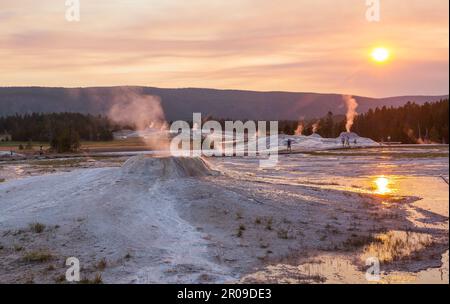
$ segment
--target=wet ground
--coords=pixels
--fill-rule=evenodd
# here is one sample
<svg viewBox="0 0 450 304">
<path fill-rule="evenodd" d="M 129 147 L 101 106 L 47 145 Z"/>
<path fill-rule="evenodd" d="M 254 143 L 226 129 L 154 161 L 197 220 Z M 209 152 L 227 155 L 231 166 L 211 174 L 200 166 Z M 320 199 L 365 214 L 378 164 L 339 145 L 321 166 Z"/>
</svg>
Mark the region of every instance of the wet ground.
<svg viewBox="0 0 450 304">
<path fill-rule="evenodd" d="M 208 231 L 204 236 L 213 250 L 220 252 L 221 265 L 230 268 L 235 275 L 244 267 L 248 268 L 240 280 L 244 282 L 308 283 L 368 283 L 361 256 L 378 247 L 366 247 L 367 239 L 359 246 L 352 246 L 352 252 L 347 252 L 340 247 L 355 236 L 359 238 L 372 232 L 375 238 L 389 237 L 404 245 L 393 262 L 383 264 L 381 268 L 381 283 L 448 283 L 448 262 L 449 190 L 448 186 L 449 172 L 448 146 L 404 146 L 362 149 L 335 150 L 285 155 L 280 155 L 278 165 L 273 168 L 260 168 L 258 159 L 247 158 L 209 158 L 211 165 L 225 175 L 207 180 L 211 187 L 222 187 L 230 192 L 223 196 L 178 186 L 171 190 L 171 194 L 177 193 L 191 209 L 178 209 L 178 215 L 201 231 Z M 0 183 L 33 177 L 84 169 L 119 167 L 133 154 L 128 151 L 126 155 L 118 154 L 48 160 L 8 161 L 0 163 Z M 304 249 L 308 256 L 282 259 L 269 257 Z M 234 225 L 245 225 L 244 236 L 236 239 L 234 226 L 228 227 Z M 272 221 L 273 212 L 280 213 L 273 216 L 274 230 L 267 231 L 267 221 Z M 274 234 L 269 244 L 260 240 L 271 233 Z M 192 209 L 202 216 L 200 221 L 188 211 Z M 247 260 L 236 262 L 236 256 L 247 256 Z M 111 280 L 117 280 L 117 273 L 111 270 Z M 261 262 L 255 271 L 250 270 L 256 265 L 255 259 Z M 17 254 L 10 253 L 13 266 Z M 181 279 L 185 270 L 177 268 Z M 216 209 L 206 208 L 211 203 Z M 362 225 L 357 230 L 352 224 Z M 223 206 L 224 201 L 228 202 L 229 206 Z M 410 244 L 411 239 L 419 244 Z M 376 240 L 375 245 L 384 243 Z M 407 242 L 401 240 L 406 235 Z"/>
<path fill-rule="evenodd" d="M 265 169 L 258 168 L 258 161 L 243 158 L 221 159 L 214 162 L 223 170 L 230 170 L 231 174 L 245 175 L 265 183 L 314 187 L 321 189 L 338 190 L 353 193 L 372 194 L 378 196 L 386 209 L 405 209 L 406 221 L 418 232 L 437 235 L 445 239 L 448 234 L 449 220 L 449 190 L 448 186 L 449 172 L 448 146 L 405 146 L 403 147 L 382 147 L 378 148 L 323 151 L 282 156 L 279 163 L 275 168 Z M 312 262 L 293 268 L 298 272 L 299 268 L 328 277 L 330 282 L 366 283 L 364 272 L 356 268 L 352 260 L 347 257 L 326 254 Z M 408 271 L 406 266 L 402 271 L 388 269 L 383 278 L 383 282 L 431 283 L 448 282 L 448 239 L 446 251 L 436 256 L 436 264 L 433 268 Z M 257 273 L 261 281 L 267 280 L 267 277 L 289 278 L 293 272 L 292 265 L 280 264 L 267 270 L 266 273 Z"/>
</svg>

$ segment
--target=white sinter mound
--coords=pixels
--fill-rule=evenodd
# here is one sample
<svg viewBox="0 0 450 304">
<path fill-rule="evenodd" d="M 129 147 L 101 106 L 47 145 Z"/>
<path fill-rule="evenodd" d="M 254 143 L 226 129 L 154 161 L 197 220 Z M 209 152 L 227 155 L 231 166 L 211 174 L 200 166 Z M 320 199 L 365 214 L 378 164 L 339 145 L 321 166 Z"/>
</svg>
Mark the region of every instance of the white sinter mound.
<svg viewBox="0 0 450 304">
<path fill-rule="evenodd" d="M 358 136 L 356 133 L 350 132 L 342 132 L 338 138 L 325 138 L 316 133 L 308 136 L 300 135 L 278 135 L 278 141 L 274 141 L 278 144 L 270 145 L 272 137 L 259 137 L 256 139 L 249 139 L 248 142 L 242 140 L 238 141 L 235 139 L 233 134 L 224 134 L 225 141 L 234 143 L 236 152 L 243 154 L 247 151 L 255 151 L 254 148 L 257 147 L 262 151 L 260 147 L 265 147 L 265 152 L 286 151 L 288 140 L 290 140 L 292 151 L 297 152 L 305 152 L 344 148 L 343 139 L 348 139 L 348 143 L 344 141 L 346 147 L 359 148 L 376 146 L 380 145 L 371 139 Z M 220 147 L 215 149 L 217 150 L 217 155 L 222 155 L 222 151 Z M 214 138 L 214 136 L 209 136 L 210 138 Z"/>
<path fill-rule="evenodd" d="M 301 152 L 302 151 L 314 151 L 334 149 L 339 149 L 343 147 L 343 139 L 348 139 L 348 144 L 352 147 L 360 148 L 367 147 L 378 146 L 379 144 L 371 139 L 358 136 L 357 134 L 352 132 L 348 133 L 343 131 L 338 138 L 324 138 L 317 134 L 313 134 L 309 136 L 296 136 L 280 135 L 279 140 L 280 150 L 286 149 L 287 142 L 290 138 L 292 145 L 292 150 Z"/>
<path fill-rule="evenodd" d="M 122 173 L 126 174 L 139 175 L 143 177 L 159 178 L 161 179 L 168 178 L 198 177 L 203 176 L 214 175 L 218 173 L 211 169 L 207 163 L 203 159 L 199 158 L 171 157 L 158 158 L 156 157 L 148 157 L 141 155 L 129 159 L 122 167 Z"/>
<path fill-rule="evenodd" d="M 24 155 L 20 154 L 13 152 L 12 155 L 10 151 L 0 151 L 0 158 L 18 157 L 24 157 L 22 156 Z"/>
</svg>

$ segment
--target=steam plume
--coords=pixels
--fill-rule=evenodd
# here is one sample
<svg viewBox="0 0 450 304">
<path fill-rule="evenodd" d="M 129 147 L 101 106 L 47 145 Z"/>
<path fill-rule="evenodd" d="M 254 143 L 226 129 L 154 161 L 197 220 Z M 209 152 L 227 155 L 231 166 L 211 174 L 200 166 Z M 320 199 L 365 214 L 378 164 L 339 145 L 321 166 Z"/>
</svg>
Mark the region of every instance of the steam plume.
<svg viewBox="0 0 450 304">
<path fill-rule="evenodd" d="M 150 130 L 155 133 L 148 137 L 144 136 L 144 140 L 149 148 L 160 150 L 168 149 L 168 142 L 167 133 L 158 131 L 165 131 L 168 127 L 159 97 L 143 94 L 141 90 L 132 88 L 125 88 L 113 96 L 113 104 L 108 113 L 108 117 L 115 122 L 124 125 L 132 125 L 139 131 Z"/>
<path fill-rule="evenodd" d="M 314 134 L 318 132 L 316 131 L 318 131 L 320 126 L 320 122 L 318 121 L 312 125 L 312 131 Z"/>
<path fill-rule="evenodd" d="M 352 96 L 348 95 L 343 95 L 343 99 L 347 107 L 347 111 L 346 118 L 347 122 L 346 123 L 346 128 L 347 132 L 350 132 L 352 127 L 354 123 L 354 120 L 358 113 L 356 111 L 358 104 L 357 102 Z"/>
<path fill-rule="evenodd" d="M 295 135 L 300 136 L 303 134 L 304 128 L 304 123 L 302 122 L 300 123 L 299 124 L 296 130 L 295 131 Z"/>
<path fill-rule="evenodd" d="M 109 111 L 108 116 L 111 120 L 121 124 L 133 124 L 137 130 L 144 130 L 148 128 L 160 129 L 165 127 L 166 123 L 164 114 L 159 97 L 145 95 L 134 89 L 125 89 L 115 96 L 113 101 L 113 105 Z"/>
</svg>

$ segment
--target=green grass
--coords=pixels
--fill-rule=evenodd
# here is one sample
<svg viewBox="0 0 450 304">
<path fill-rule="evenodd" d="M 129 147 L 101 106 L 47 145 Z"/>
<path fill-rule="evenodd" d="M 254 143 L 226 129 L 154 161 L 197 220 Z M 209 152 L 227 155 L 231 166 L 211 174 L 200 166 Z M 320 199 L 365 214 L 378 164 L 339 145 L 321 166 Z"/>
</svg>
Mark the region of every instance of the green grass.
<svg viewBox="0 0 450 304">
<path fill-rule="evenodd" d="M 107 141 L 82 141 L 81 144 L 81 148 L 98 147 L 117 147 L 138 146 L 145 146 L 145 144 L 143 140 L 139 138 L 130 138 L 128 139 L 119 140 Z"/>
<path fill-rule="evenodd" d="M 9 147 L 18 148 L 19 145 L 21 145 L 25 147 L 29 142 L 25 141 L 10 141 L 6 142 L 0 142 L 0 147 Z M 32 147 L 38 147 L 38 149 L 41 145 L 45 147 L 44 148 L 49 146 L 49 143 L 47 142 L 31 142 Z"/>
<path fill-rule="evenodd" d="M 86 159 L 84 158 L 71 158 L 69 159 L 59 159 L 43 160 L 39 160 L 31 161 L 30 164 L 33 165 L 41 166 L 56 167 L 70 167 L 78 165 L 82 162 L 86 161 Z"/>
<path fill-rule="evenodd" d="M 25 253 L 23 257 L 24 261 L 29 262 L 39 262 L 41 263 L 46 262 L 52 259 L 53 257 L 48 251 L 42 250 L 38 250 L 40 251 L 32 251 Z"/>
<path fill-rule="evenodd" d="M 81 141 L 81 149 L 98 148 L 118 147 L 139 146 L 146 146 L 143 140 L 139 138 L 131 138 L 129 139 L 120 140 L 104 141 Z M 8 142 L 0 142 L 0 147 L 4 148 L 8 150 L 18 150 L 19 145 L 25 147 L 30 143 L 26 141 L 10 141 Z M 39 149 L 42 145 L 44 150 L 49 148 L 50 146 L 48 142 L 31 142 L 32 147 Z"/>
</svg>

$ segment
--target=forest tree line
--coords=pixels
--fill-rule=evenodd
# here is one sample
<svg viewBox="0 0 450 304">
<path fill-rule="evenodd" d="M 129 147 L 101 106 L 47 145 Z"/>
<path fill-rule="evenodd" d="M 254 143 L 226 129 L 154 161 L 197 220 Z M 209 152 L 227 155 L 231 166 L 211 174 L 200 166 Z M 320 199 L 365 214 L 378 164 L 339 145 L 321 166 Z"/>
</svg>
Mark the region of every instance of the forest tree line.
<svg viewBox="0 0 450 304">
<path fill-rule="evenodd" d="M 387 140 L 388 135 L 391 141 L 398 141 L 404 143 L 449 143 L 449 99 L 436 102 L 419 105 L 409 102 L 404 106 L 397 108 L 390 108 L 384 107 L 371 110 L 364 114 L 359 115 L 356 119 L 353 128 L 355 132 L 363 136 L 371 138 L 378 141 Z"/>
<path fill-rule="evenodd" d="M 99 115 L 94 115 L 75 113 L 53 113 L 49 114 L 33 113 L 34 114 L 17 115 L 5 117 L 0 117 L 0 133 L 5 132 L 11 135 L 13 141 L 25 141 L 30 142 L 34 141 L 41 142 L 49 142 L 52 148 L 60 152 L 64 152 L 77 150 L 80 145 L 80 140 L 89 141 L 104 141 L 113 140 L 113 131 L 120 127 L 114 124 L 106 117 Z"/>
<path fill-rule="evenodd" d="M 400 108 L 384 107 L 372 109 L 365 113 L 358 115 L 351 130 L 361 136 L 370 138 L 377 141 L 392 141 L 406 143 L 449 143 L 449 99 L 419 105 L 409 102 Z M 104 141 L 113 140 L 113 131 L 131 127 L 117 125 L 106 116 L 75 113 L 60 113 L 42 114 L 34 113 L 30 114 L 0 117 L 0 133 L 5 132 L 11 135 L 13 141 L 30 141 L 49 142 L 52 148 L 61 152 L 76 150 L 79 146 L 81 141 Z M 323 118 L 304 121 L 279 121 L 279 132 L 286 134 L 298 134 L 309 135 L 315 132 L 324 137 L 333 138 L 345 131 L 346 120 L 344 115 L 335 115 L 330 111 Z M 216 119 L 224 126 L 226 119 Z M 210 116 L 207 120 L 214 119 Z"/>
<path fill-rule="evenodd" d="M 361 114 L 356 117 L 351 131 L 356 133 L 361 136 L 370 138 L 376 141 L 388 141 L 401 142 L 406 144 L 423 143 L 449 143 L 449 100 L 445 99 L 437 102 L 427 103 L 420 105 L 410 102 L 401 107 L 384 107 L 372 109 L 365 113 Z M 318 134 L 324 137 L 337 137 L 340 133 L 345 131 L 346 120 L 344 115 L 337 116 L 330 112 L 322 119 L 310 120 L 306 122 L 288 121 L 279 121 L 280 132 L 292 135 L 296 133 L 300 124 L 304 125 L 302 135 L 309 135 L 313 133 L 313 129 L 316 128 Z"/>
</svg>

